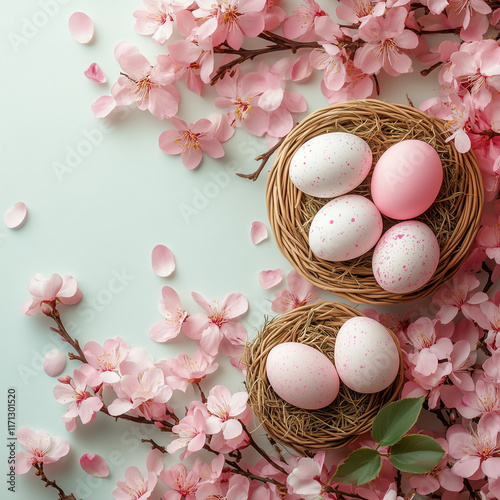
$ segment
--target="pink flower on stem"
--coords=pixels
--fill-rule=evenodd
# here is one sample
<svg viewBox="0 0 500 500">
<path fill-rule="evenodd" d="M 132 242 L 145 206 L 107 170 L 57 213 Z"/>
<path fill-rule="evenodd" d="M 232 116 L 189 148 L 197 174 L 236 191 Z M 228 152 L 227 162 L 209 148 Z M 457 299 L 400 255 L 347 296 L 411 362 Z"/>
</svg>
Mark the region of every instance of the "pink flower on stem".
<svg viewBox="0 0 500 500">
<path fill-rule="evenodd" d="M 28 289 L 32 296 L 30 300 L 22 305 L 21 310 L 21 314 L 34 315 L 41 309 L 44 314 L 50 314 L 55 307 L 57 302 L 67 305 L 77 304 L 81 300 L 82 294 L 78 288 L 76 280 L 71 275 L 65 274 L 61 275 L 54 273 L 47 280 L 42 274 L 36 274 L 31 278 Z"/>
<path fill-rule="evenodd" d="M 340 0 L 340 4 L 336 9 L 336 13 L 339 19 L 356 24 L 360 22 L 365 22 L 372 17 L 377 17 L 383 15 L 386 7 L 380 2 L 369 0 Z"/>
<path fill-rule="evenodd" d="M 165 403 L 172 397 L 172 389 L 166 385 L 163 373 L 160 368 L 151 368 L 138 375 L 123 375 L 119 383 L 114 386 L 115 391 L 119 397 L 112 402 L 108 408 L 110 414 L 114 416 L 120 415 L 132 410 L 148 419 L 161 419 L 165 417 Z"/>
<path fill-rule="evenodd" d="M 126 468 L 125 475 L 125 481 L 117 481 L 117 488 L 112 493 L 115 500 L 149 500 L 157 482 L 157 475 L 152 471 L 148 471 L 147 477 L 143 477 L 139 469 L 134 466 Z"/>
<path fill-rule="evenodd" d="M 199 485 L 196 498 L 198 500 L 205 499 L 238 500 L 245 500 L 250 498 L 249 495 L 250 481 L 248 478 L 241 475 L 234 474 L 229 476 L 229 480 L 218 480 L 214 482 L 206 482 Z"/>
<path fill-rule="evenodd" d="M 418 38 L 416 34 L 409 30 L 405 29 L 405 21 L 408 11 L 403 7 L 390 8 L 385 17 L 373 17 L 358 29 L 359 37 L 367 43 L 355 52 L 354 64 L 366 74 L 376 74 L 382 67 L 390 76 L 395 76 L 412 71 L 412 62 L 409 56 L 400 50 L 417 48 Z"/>
<path fill-rule="evenodd" d="M 489 478 L 496 479 L 500 477 L 500 457 L 496 456 L 499 449 L 498 440 L 498 435 L 500 431 L 500 416 L 496 413 L 490 413 L 481 417 L 478 423 L 476 429 L 467 430 L 463 425 L 455 425 L 449 428 L 447 432 L 447 438 L 449 445 L 449 454 L 453 459 L 457 460 L 451 470 L 456 474 L 464 478 L 472 477 L 479 469 Z"/>
<path fill-rule="evenodd" d="M 198 451 L 204 447 L 206 441 L 207 427 L 207 421 L 209 414 L 204 404 L 198 401 L 194 401 L 190 403 L 186 416 L 178 424 L 173 426 L 172 432 L 178 435 L 178 439 L 173 440 L 167 447 L 167 453 L 173 453 L 180 449 L 186 449 L 181 456 L 181 460 Z"/>
<path fill-rule="evenodd" d="M 476 381 L 475 388 L 473 387 L 469 392 L 465 392 L 460 403 L 455 406 L 464 418 L 473 418 L 490 413 L 496 413 L 500 412 L 500 390 L 496 383 L 493 382 L 484 375 Z"/>
<path fill-rule="evenodd" d="M 243 325 L 239 322 L 232 320 L 246 313 L 248 309 L 248 302 L 245 296 L 240 293 L 232 293 L 225 296 L 220 302 L 216 300 L 210 303 L 198 293 L 194 292 L 192 294 L 193 299 L 205 310 L 207 314 L 197 314 L 189 316 L 185 321 L 183 328 L 186 335 L 191 338 L 197 341 L 203 351 L 211 357 L 215 357 L 222 342 L 223 351 L 229 349 L 233 346 L 238 346 L 245 342 L 247 337 L 246 331 Z"/>
<path fill-rule="evenodd" d="M 491 9 L 485 1 L 481 0 L 449 0 L 449 7 L 447 10 L 447 21 L 454 27 L 461 27 L 460 38 L 465 41 L 480 41 L 488 29 L 489 25 L 487 14 L 491 13 Z"/>
<path fill-rule="evenodd" d="M 471 273 L 459 272 L 453 278 L 451 286 L 446 284 L 441 287 L 434 295 L 432 299 L 433 304 L 439 306 L 440 310 L 435 316 L 441 323 L 446 324 L 453 320 L 458 313 L 462 312 L 466 318 L 470 319 L 472 310 L 478 305 L 488 300 L 488 295 L 482 292 L 472 293 L 480 284 L 479 280 Z"/>
<path fill-rule="evenodd" d="M 289 493 L 298 495 L 305 500 L 315 500 L 319 498 L 323 498 L 322 492 L 323 486 L 319 480 L 322 475 L 324 462 L 325 456 L 324 452 L 320 452 L 315 454 L 314 458 L 300 458 L 296 467 L 292 470 L 287 479 Z"/>
<path fill-rule="evenodd" d="M 55 399 L 58 404 L 64 404 L 71 403 L 63 417 L 67 430 L 71 432 L 76 428 L 76 417 L 79 416 L 84 425 L 94 420 L 96 413 L 102 408 L 103 403 L 100 397 L 92 394 L 86 389 L 94 387 L 99 384 L 98 375 L 97 371 L 89 365 L 84 365 L 74 370 L 73 375 L 68 384 L 59 384 L 54 387 L 53 392 Z"/>
<path fill-rule="evenodd" d="M 200 459 L 197 457 L 193 466 L 193 469 L 199 476 L 202 482 L 213 482 L 219 478 L 222 472 L 225 461 L 225 456 L 221 453 L 213 459 L 211 463 L 202 463 Z"/>
<path fill-rule="evenodd" d="M 194 169 L 198 167 L 201 161 L 204 152 L 213 158 L 221 158 L 224 154 L 224 150 L 220 142 L 214 135 L 212 122 L 207 119 L 201 119 L 194 123 L 188 126 L 186 122 L 176 117 L 172 117 L 170 120 L 177 130 L 168 130 L 163 132 L 159 138 L 159 146 L 161 150 L 168 154 L 176 155 L 180 154 L 184 166 L 189 169 Z"/>
<path fill-rule="evenodd" d="M 173 63 L 169 55 L 158 55 L 156 64 L 152 67 L 148 60 L 140 53 L 136 47 L 127 42 L 123 42 L 115 48 L 115 55 L 121 67 L 125 73 L 125 76 L 120 76 L 112 88 L 112 96 L 103 96 L 96 100 L 92 105 L 95 116 L 101 118 L 105 117 L 117 106 L 135 104 L 142 110 L 149 110 L 157 119 L 170 118 L 177 113 L 180 97 L 178 91 L 172 84 L 175 78 Z"/>
<path fill-rule="evenodd" d="M 200 476 L 194 471 L 188 471 L 184 465 L 179 463 L 174 465 L 168 469 L 163 470 L 160 474 L 160 480 L 173 490 L 164 493 L 163 500 L 196 500 L 197 496 L 196 495 L 200 481 Z"/>
<path fill-rule="evenodd" d="M 311 41 L 315 39 L 314 32 L 315 22 L 317 18 L 327 15 L 314 0 L 305 0 L 299 8 L 293 11 L 292 15 L 284 20 L 283 23 L 282 28 L 284 36 L 291 39 L 300 38 L 301 41 Z"/>
<path fill-rule="evenodd" d="M 244 434 L 243 426 L 238 419 L 246 413 L 248 408 L 247 401 L 249 395 L 245 392 L 238 392 L 232 395 L 226 387 L 221 385 L 217 385 L 211 389 L 208 396 L 206 405 L 209 415 L 210 415 L 206 422 L 208 434 L 216 434 L 221 432 L 225 440 L 229 440 L 237 438 Z"/>
<path fill-rule="evenodd" d="M 64 456 L 69 452 L 70 448 L 69 444 L 62 438 L 50 436 L 46 431 L 42 430 L 35 431 L 27 427 L 22 427 L 17 430 L 16 436 L 18 443 L 22 445 L 27 451 L 20 451 L 16 453 L 15 462 L 15 468 L 16 474 L 23 474 L 28 472 L 33 465 L 54 463 Z"/>
<path fill-rule="evenodd" d="M 252 37 L 256 37 L 263 31 L 265 26 L 264 9 L 266 5 L 266 0 L 197 0 L 196 4 L 200 7 L 192 12 L 196 18 L 204 21 L 200 28 L 198 36 L 201 39 L 211 36 L 214 47 L 226 41 L 229 46 L 236 50 L 240 49 L 245 35 Z"/>
<path fill-rule="evenodd" d="M 212 358 L 207 356 L 201 350 L 197 350 L 191 357 L 186 354 L 180 354 L 176 359 L 170 358 L 165 359 L 158 362 L 157 366 L 163 370 L 167 384 L 174 390 L 180 390 L 184 392 L 190 383 L 198 383 L 204 378 L 217 370 L 218 364 L 213 362 Z"/>
<path fill-rule="evenodd" d="M 106 340 L 102 346 L 92 340 L 85 344 L 83 351 L 89 365 L 96 369 L 99 374 L 99 379 L 101 383 L 112 384 L 120 381 L 119 367 L 121 362 L 125 360 L 130 350 L 127 344 L 119 337 Z"/>
<path fill-rule="evenodd" d="M 159 310 L 164 319 L 160 320 L 151 327 L 149 333 L 150 337 L 157 342 L 165 342 L 177 337 L 181 330 L 183 323 L 187 316 L 187 312 L 184 311 L 178 294 L 173 288 L 166 286 L 162 288 L 162 298 L 159 304 Z"/>
<path fill-rule="evenodd" d="M 315 293 L 317 289 L 298 274 L 297 270 L 291 270 L 287 277 L 288 288 L 277 293 L 276 297 L 271 304 L 271 309 L 277 313 L 284 313 L 311 302 L 316 298 L 317 294 Z"/>
</svg>

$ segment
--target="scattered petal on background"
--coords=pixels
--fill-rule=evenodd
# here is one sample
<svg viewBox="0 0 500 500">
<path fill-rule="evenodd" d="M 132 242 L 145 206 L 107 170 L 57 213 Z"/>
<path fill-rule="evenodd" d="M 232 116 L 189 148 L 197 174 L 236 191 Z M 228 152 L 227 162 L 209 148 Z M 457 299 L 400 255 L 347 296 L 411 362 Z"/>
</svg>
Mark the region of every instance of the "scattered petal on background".
<svg viewBox="0 0 500 500">
<path fill-rule="evenodd" d="M 109 476 L 109 470 L 105 461 L 100 455 L 96 454 L 84 454 L 80 460 L 80 464 L 83 470 L 92 476 L 101 478 Z"/>
<path fill-rule="evenodd" d="M 276 285 L 282 281 L 282 269 L 277 269 L 274 270 L 261 271 L 258 276 L 259 282 L 263 289 L 268 289 Z"/>
<path fill-rule="evenodd" d="M 48 352 L 45 357 L 43 363 L 43 368 L 46 373 L 50 376 L 54 377 L 60 375 L 64 371 L 66 364 L 66 357 L 63 352 L 57 349 L 55 349 Z"/>
<path fill-rule="evenodd" d="M 252 223 L 251 232 L 251 239 L 254 245 L 256 245 L 268 238 L 268 232 L 266 227 L 263 223 L 259 221 L 256 221 Z"/>
<path fill-rule="evenodd" d="M 15 229 L 19 228 L 23 226 L 27 216 L 27 209 L 26 205 L 22 202 L 18 202 L 13 205 L 6 211 L 4 219 L 7 227 L 11 229 Z"/>
<path fill-rule="evenodd" d="M 81 12 L 75 12 L 70 16 L 68 24 L 69 29 L 70 33 L 76 41 L 82 44 L 87 44 L 92 40 L 94 33 L 94 26 L 92 21 L 89 16 Z"/>
<path fill-rule="evenodd" d="M 92 63 L 89 67 L 84 73 L 84 74 L 88 79 L 92 81 L 100 84 L 104 84 L 106 81 L 106 77 L 105 75 L 97 63 Z"/>
<path fill-rule="evenodd" d="M 167 277 L 172 274 L 175 269 L 175 259 L 172 253 L 166 246 L 162 245 L 157 245 L 152 252 L 152 266 L 155 273 L 156 274 L 161 277 Z"/>
</svg>

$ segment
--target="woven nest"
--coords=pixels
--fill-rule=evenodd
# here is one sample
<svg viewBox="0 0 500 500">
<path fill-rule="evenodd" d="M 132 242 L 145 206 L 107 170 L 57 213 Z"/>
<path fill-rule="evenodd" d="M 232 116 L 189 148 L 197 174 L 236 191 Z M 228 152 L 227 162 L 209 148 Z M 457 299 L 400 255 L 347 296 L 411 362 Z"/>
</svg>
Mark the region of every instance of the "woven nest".
<svg viewBox="0 0 500 500">
<path fill-rule="evenodd" d="M 266 373 L 266 362 L 268 354 L 273 347 L 284 342 L 299 342 L 316 348 L 333 362 L 336 335 L 341 326 L 350 318 L 364 315 L 352 307 L 338 303 L 323 302 L 315 304 L 309 304 L 277 317 L 265 325 L 257 337 L 248 345 L 245 352 L 246 378 L 246 388 L 249 395 L 248 403 L 268 434 L 277 441 L 304 455 L 309 451 L 342 447 L 351 442 L 360 435 L 370 430 L 375 416 L 383 406 L 399 398 L 404 379 L 404 367 L 399 342 L 393 333 L 388 330 L 398 346 L 400 358 L 400 370 L 393 384 L 383 391 L 373 394 L 361 394 L 351 390 L 341 383 L 338 397 L 328 406 L 318 410 L 305 410 L 287 403 L 277 395 L 269 384 Z"/>
<path fill-rule="evenodd" d="M 392 304 L 412 301 L 429 295 L 458 271 L 466 257 L 478 231 L 483 203 L 483 188 L 480 174 L 473 151 L 462 155 L 456 151 L 452 141 L 446 143 L 447 133 L 445 121 L 429 116 L 410 106 L 391 104 L 376 100 L 359 100 L 338 104 L 316 111 L 307 117 L 289 133 L 278 150 L 267 184 L 267 204 L 269 220 L 279 249 L 301 276 L 320 288 L 357 303 L 379 303 Z M 437 269 L 430 281 L 421 289 L 405 294 L 396 294 L 383 290 L 376 281 L 373 275 L 371 262 L 373 250 L 356 259 L 343 262 L 329 262 L 318 258 L 310 250 L 308 240 L 310 223 L 320 208 L 331 200 L 315 198 L 300 192 L 291 182 L 288 174 L 290 161 L 298 148 L 308 140 L 318 135 L 332 132 L 347 132 L 362 137 L 372 149 L 374 166 L 385 150 L 395 143 L 408 139 L 422 140 L 433 146 L 440 156 L 443 166 L 443 183 L 437 198 L 432 206 L 416 219 L 425 223 L 435 232 L 440 248 L 440 258 Z M 349 193 L 370 197 L 371 172 L 360 186 Z M 384 216 L 384 231 L 399 221 Z"/>
</svg>

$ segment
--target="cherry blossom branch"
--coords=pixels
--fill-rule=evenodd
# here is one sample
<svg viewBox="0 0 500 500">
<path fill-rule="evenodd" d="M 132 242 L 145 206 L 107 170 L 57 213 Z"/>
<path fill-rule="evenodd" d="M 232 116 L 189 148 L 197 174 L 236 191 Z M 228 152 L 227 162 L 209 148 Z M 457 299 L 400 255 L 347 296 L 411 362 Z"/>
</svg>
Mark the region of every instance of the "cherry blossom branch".
<svg viewBox="0 0 500 500">
<path fill-rule="evenodd" d="M 163 446 L 158 445 L 153 439 L 141 439 L 141 442 L 145 443 L 148 442 L 151 444 L 151 448 L 154 450 L 155 449 L 160 451 L 161 453 L 166 454 L 167 452 L 165 447 Z"/>
<path fill-rule="evenodd" d="M 200 385 L 199 381 L 192 382 L 198 389 L 200 393 L 202 403 L 205 404 L 207 401 L 207 399 Z"/>
<path fill-rule="evenodd" d="M 162 426 L 158 428 L 163 432 L 171 432 L 173 425 L 165 421 L 155 420 L 149 420 L 143 417 L 132 415 L 127 414 L 113 415 L 110 414 L 105 404 L 103 406 L 99 411 L 115 419 L 115 421 L 120 419 L 129 421 L 141 424 L 145 424 L 156 425 L 157 423 Z M 177 425 L 179 422 L 178 417 L 171 413 L 169 415 L 175 420 Z"/>
<path fill-rule="evenodd" d="M 78 355 L 72 353 L 68 353 L 69 358 L 78 360 L 84 363 L 88 363 L 87 362 L 86 358 L 81 348 L 77 339 L 73 339 L 67 331 L 64 326 L 61 319 L 59 311 L 54 307 L 47 315 L 53 319 L 56 323 L 58 328 L 51 327 L 50 330 L 60 335 L 62 339 L 70 344 L 74 348 Z"/>
<path fill-rule="evenodd" d="M 470 499 L 471 498 L 474 500 L 481 500 L 481 496 L 472 488 L 472 486 L 467 478 L 464 478 L 464 483 L 470 495 Z"/>
<path fill-rule="evenodd" d="M 250 479 L 256 480 L 265 483 L 269 483 L 274 485 L 280 488 L 286 488 L 285 484 L 281 483 L 274 479 L 266 477 L 258 476 L 254 474 L 244 470 L 238 467 L 239 468 L 232 468 L 227 472 L 229 472 L 248 477 Z M 226 460 L 226 463 L 231 463 L 232 466 L 234 463 Z"/>
<path fill-rule="evenodd" d="M 425 77 L 426 76 L 431 73 L 434 69 L 436 69 L 442 65 L 444 63 L 440 61 L 430 67 L 421 71 L 420 74 Z"/>
<path fill-rule="evenodd" d="M 51 487 L 57 490 L 59 494 L 58 500 L 76 500 L 76 499 L 73 493 L 67 495 L 62 488 L 58 486 L 55 480 L 49 480 L 46 476 L 43 467 L 43 463 L 32 464 L 36 470 L 35 474 L 40 477 L 41 480 L 45 483 L 45 487 Z"/>
</svg>

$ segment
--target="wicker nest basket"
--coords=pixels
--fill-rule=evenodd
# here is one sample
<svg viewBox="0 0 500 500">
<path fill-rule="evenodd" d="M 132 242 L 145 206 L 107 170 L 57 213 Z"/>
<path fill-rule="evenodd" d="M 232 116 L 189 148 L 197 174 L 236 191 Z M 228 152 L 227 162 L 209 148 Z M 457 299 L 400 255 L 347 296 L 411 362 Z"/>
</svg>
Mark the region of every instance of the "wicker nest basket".
<svg viewBox="0 0 500 500">
<path fill-rule="evenodd" d="M 307 410 L 296 407 L 286 402 L 277 395 L 269 384 L 266 373 L 266 362 L 269 351 L 275 346 L 284 342 L 299 342 L 316 348 L 333 362 L 336 335 L 341 326 L 350 318 L 364 315 L 350 306 L 338 303 L 324 302 L 303 306 L 281 315 L 266 324 L 255 339 L 248 344 L 245 352 L 246 378 L 246 388 L 249 395 L 248 403 L 268 434 L 277 441 L 304 455 L 309 451 L 324 449 L 339 448 L 351 442 L 360 435 L 370 430 L 375 416 L 383 406 L 399 398 L 404 378 L 404 364 L 398 340 L 392 332 L 388 331 L 394 339 L 399 350 L 399 372 L 393 384 L 383 391 L 373 394 L 361 394 L 351 390 L 341 383 L 338 397 L 328 406 L 318 410 Z"/>
<path fill-rule="evenodd" d="M 367 99 L 336 104 L 316 111 L 307 117 L 289 133 L 278 150 L 267 184 L 267 204 L 269 220 L 279 249 L 301 276 L 316 286 L 357 303 L 378 303 L 391 304 L 407 302 L 422 298 L 432 293 L 457 272 L 465 259 L 478 231 L 484 197 L 481 177 L 473 151 L 463 155 L 456 151 L 452 141 L 446 143 L 447 134 L 445 122 L 409 106 L 393 104 Z M 310 224 L 318 210 L 330 200 L 314 198 L 299 191 L 291 182 L 288 174 L 290 161 L 299 147 L 308 140 L 318 135 L 331 132 L 348 132 L 362 137 L 372 149 L 374 166 L 385 149 L 405 139 L 417 139 L 427 142 L 437 150 L 443 163 L 444 174 L 442 187 L 433 205 L 417 219 L 428 225 L 434 232 L 439 242 L 441 254 L 437 269 L 430 281 L 421 289 L 405 294 L 395 294 L 381 289 L 373 275 L 371 261 L 373 250 L 354 260 L 342 262 L 330 262 L 317 258 L 309 249 L 308 236 Z M 371 172 L 360 186 L 349 193 L 370 197 Z M 399 221 L 384 217 L 384 231 Z"/>
</svg>

